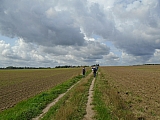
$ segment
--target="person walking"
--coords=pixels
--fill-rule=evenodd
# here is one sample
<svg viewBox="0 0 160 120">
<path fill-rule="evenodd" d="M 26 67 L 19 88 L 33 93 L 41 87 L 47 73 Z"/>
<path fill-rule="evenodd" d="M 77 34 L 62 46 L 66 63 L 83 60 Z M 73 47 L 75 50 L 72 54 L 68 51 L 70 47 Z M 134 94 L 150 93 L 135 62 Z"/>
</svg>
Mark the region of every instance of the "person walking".
<svg viewBox="0 0 160 120">
<path fill-rule="evenodd" d="M 93 67 L 93 73 L 94 77 L 96 77 L 96 73 L 97 71 L 96 67 Z"/>
<path fill-rule="evenodd" d="M 83 67 L 82 72 L 83 76 L 85 76 L 85 71 L 86 73 L 85 67 Z"/>
</svg>

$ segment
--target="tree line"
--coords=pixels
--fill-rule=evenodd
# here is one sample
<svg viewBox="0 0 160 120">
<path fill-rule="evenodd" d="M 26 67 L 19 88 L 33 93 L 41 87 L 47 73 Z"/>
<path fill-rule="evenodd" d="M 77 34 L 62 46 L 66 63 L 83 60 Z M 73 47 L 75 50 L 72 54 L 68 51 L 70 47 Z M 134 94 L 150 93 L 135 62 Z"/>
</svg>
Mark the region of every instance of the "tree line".
<svg viewBox="0 0 160 120">
<path fill-rule="evenodd" d="M 79 66 L 75 66 L 69 65 L 66 65 L 62 66 L 57 66 L 54 68 L 73 68 L 86 67 L 90 67 L 88 66 L 81 66 L 83 65 Z"/>
<path fill-rule="evenodd" d="M 1 68 L 0 69 L 50 69 L 52 67 L 20 67 L 8 66 L 9 67 Z"/>
<path fill-rule="evenodd" d="M 27 66 L 23 67 L 19 67 L 11 66 L 7 66 L 9 67 L 1 68 L 0 69 L 51 69 L 51 67 L 25 67 Z M 83 65 L 79 66 L 65 65 L 63 66 L 55 66 L 55 68 L 73 68 L 86 67 L 90 67 L 88 66 L 81 66 Z"/>
</svg>

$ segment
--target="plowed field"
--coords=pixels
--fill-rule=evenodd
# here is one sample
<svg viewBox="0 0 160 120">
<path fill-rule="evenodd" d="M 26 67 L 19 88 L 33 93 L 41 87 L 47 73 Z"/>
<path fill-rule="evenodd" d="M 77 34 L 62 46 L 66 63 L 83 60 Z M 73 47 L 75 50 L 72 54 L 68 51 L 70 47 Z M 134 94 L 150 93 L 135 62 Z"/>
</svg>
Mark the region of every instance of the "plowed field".
<svg viewBox="0 0 160 120">
<path fill-rule="evenodd" d="M 19 102 L 35 95 L 41 92 L 49 89 L 55 86 L 56 85 L 61 83 L 75 76 L 79 75 L 81 73 L 81 69 L 79 68 L 75 68 L 77 69 L 49 69 L 31 70 L 0 70 L 0 111 L 1 111 L 8 108 L 13 106 Z"/>
<path fill-rule="evenodd" d="M 138 66 L 118 67 L 101 67 L 101 71 L 105 76 L 108 80 L 109 84 L 113 87 L 116 88 L 118 93 L 126 103 L 127 105 L 128 103 L 129 108 L 134 114 L 137 117 L 142 120 L 160 120 L 160 66 L 154 65 L 156 66 Z"/>
</svg>

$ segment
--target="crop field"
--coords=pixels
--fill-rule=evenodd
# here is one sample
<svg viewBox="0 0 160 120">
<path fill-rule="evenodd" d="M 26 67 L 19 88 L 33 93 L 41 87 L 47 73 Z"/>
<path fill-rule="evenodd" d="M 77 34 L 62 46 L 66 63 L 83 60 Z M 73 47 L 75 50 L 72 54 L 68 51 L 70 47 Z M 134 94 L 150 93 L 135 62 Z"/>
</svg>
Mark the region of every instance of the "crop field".
<svg viewBox="0 0 160 120">
<path fill-rule="evenodd" d="M 44 91 L 48 90 L 57 85 L 71 78 L 80 74 L 81 74 L 81 68 L 71 68 L 67 69 L 46 69 L 28 70 L 0 70 L 0 111 L 2 111 L 13 106 L 19 102 L 35 95 Z"/>
<path fill-rule="evenodd" d="M 115 67 L 101 67 L 101 72 L 104 76 L 109 84 L 112 88 L 116 89 L 117 93 L 116 92 L 117 96 L 123 100 L 126 105 L 128 110 L 131 111 L 138 120 L 159 120 L 160 118 L 160 66 L 157 65 L 153 66 L 135 66 Z"/>
<path fill-rule="evenodd" d="M 101 66 L 98 71 L 96 77 L 94 78 L 90 68 L 88 66 L 86 76 L 81 76 L 82 68 L 66 69 L 54 69 L 20 70 L 0 70 L 0 97 L 1 119 L 11 119 L 15 120 L 22 119 L 31 119 L 35 117 L 40 114 L 47 104 L 51 102 L 58 97 L 58 95 L 63 93 L 67 91 L 72 85 L 76 85 L 72 89 L 65 94 L 49 111 L 44 114 L 44 119 L 61 119 L 69 119 L 73 118 L 80 119 L 85 118 L 84 116 L 87 112 L 85 110 L 89 94 L 89 89 L 92 81 L 95 80 L 93 91 L 93 100 L 90 105 L 92 105 L 94 111 L 93 119 L 98 119 L 111 120 L 109 119 L 118 120 L 160 120 L 160 66 L 156 65 L 148 65 L 143 66 Z M 19 102 L 24 100 L 26 101 L 19 104 Z M 11 107 L 11 109 L 6 109 Z"/>
</svg>

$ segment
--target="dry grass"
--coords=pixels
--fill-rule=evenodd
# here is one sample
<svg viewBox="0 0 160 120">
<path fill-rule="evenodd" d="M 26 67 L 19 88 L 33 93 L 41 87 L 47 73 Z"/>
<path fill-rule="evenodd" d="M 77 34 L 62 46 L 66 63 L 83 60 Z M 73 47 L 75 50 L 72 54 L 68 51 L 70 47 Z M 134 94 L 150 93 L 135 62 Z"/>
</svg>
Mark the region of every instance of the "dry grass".
<svg viewBox="0 0 160 120">
<path fill-rule="evenodd" d="M 88 94 L 89 87 L 93 78 L 91 78 L 91 73 L 90 75 L 84 78 L 75 86 L 58 102 L 55 106 L 53 106 L 42 120 L 48 120 L 52 119 L 57 120 L 82 120 L 84 116 L 86 113 L 86 106 Z"/>
</svg>

